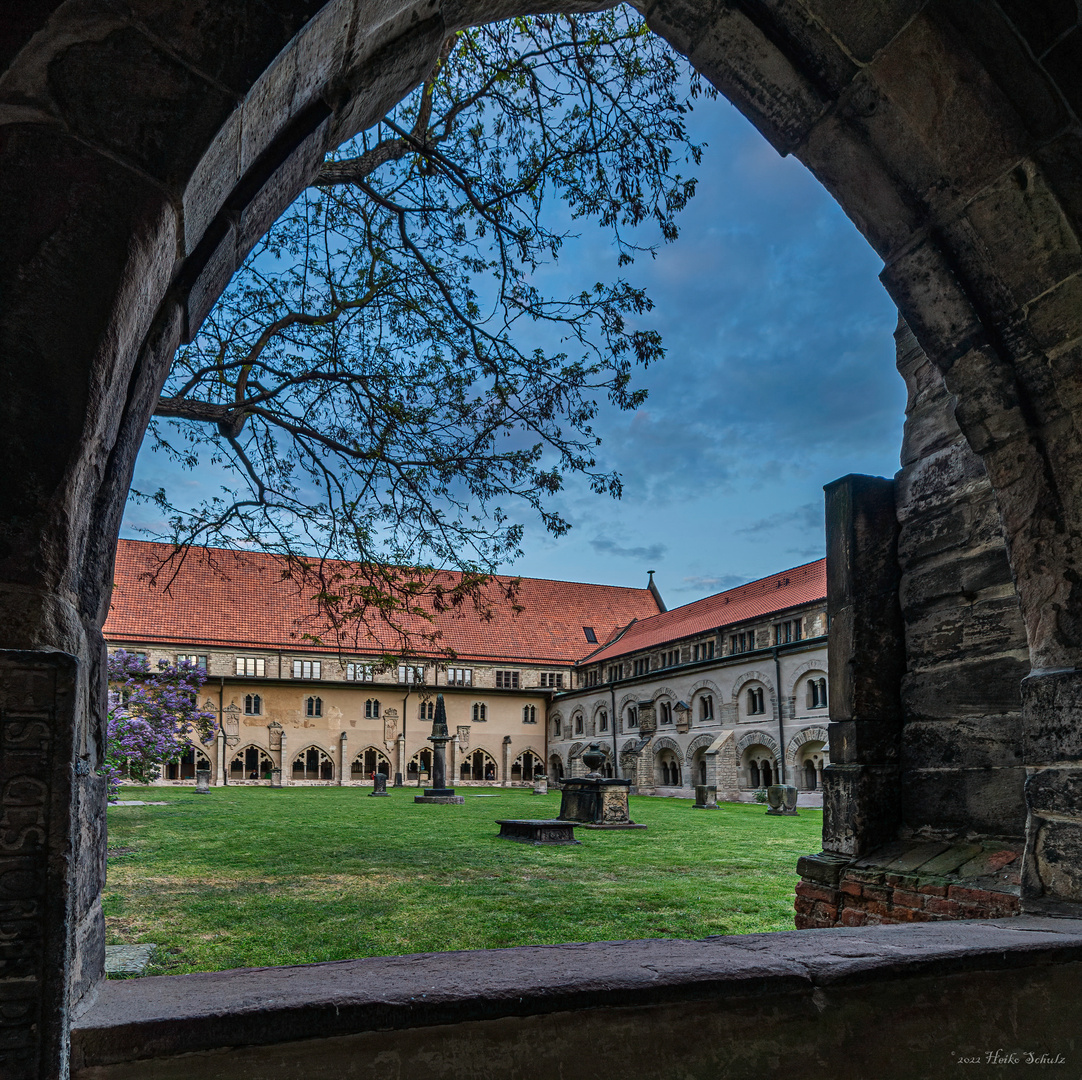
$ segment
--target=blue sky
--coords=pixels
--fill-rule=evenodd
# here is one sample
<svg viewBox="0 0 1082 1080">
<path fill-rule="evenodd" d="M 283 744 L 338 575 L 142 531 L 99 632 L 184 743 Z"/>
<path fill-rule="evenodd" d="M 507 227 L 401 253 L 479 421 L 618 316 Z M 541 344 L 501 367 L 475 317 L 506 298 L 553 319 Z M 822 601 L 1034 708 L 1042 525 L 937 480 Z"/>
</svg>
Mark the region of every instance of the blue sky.
<svg viewBox="0 0 1082 1080">
<path fill-rule="evenodd" d="M 822 485 L 849 472 L 891 475 L 897 467 L 906 391 L 892 361 L 896 311 L 876 277 L 882 264 L 831 198 L 797 160 L 780 158 L 734 107 L 721 98 L 699 102 L 689 125 L 693 139 L 706 142 L 696 196 L 680 218 L 681 238 L 622 272 L 635 283 L 645 285 L 657 306 L 646 321 L 662 332 L 668 355 L 639 378 L 651 396 L 635 415 L 603 409 L 596 428 L 603 439 L 599 462 L 624 474 L 624 496 L 618 503 L 572 482 L 556 504 L 573 526 L 569 534 L 556 540 L 527 520 L 524 557 L 505 569 L 524 575 L 642 586 L 651 568 L 670 607 L 823 555 Z M 567 246 L 558 266 L 546 272 L 554 288 L 575 288 L 617 274 L 616 255 L 606 239 L 575 222 L 582 235 Z M 135 488 L 171 487 L 181 500 L 212 495 L 212 473 L 179 473 L 146 449 L 138 458 Z M 130 505 L 121 535 L 132 536 L 155 521 L 147 506 Z"/>
</svg>

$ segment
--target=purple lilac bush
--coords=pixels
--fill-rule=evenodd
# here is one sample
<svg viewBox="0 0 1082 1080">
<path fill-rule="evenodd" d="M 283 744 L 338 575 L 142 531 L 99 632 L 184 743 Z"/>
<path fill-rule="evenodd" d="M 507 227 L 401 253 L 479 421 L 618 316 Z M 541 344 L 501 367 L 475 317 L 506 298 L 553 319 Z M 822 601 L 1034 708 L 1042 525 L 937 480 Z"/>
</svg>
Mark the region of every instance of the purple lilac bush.
<svg viewBox="0 0 1082 1080">
<path fill-rule="evenodd" d="M 153 672 L 146 657 L 120 649 L 109 655 L 108 670 L 110 690 L 107 721 L 105 761 L 102 771 L 108 782 L 109 800 L 116 800 L 121 778 L 146 785 L 159 777 L 163 763 L 178 760 L 189 748 L 192 734 L 201 742 L 208 741 L 217 726 L 215 714 L 198 707 L 198 692 L 206 680 L 206 673 L 187 660 L 175 665 L 162 660 Z"/>
</svg>

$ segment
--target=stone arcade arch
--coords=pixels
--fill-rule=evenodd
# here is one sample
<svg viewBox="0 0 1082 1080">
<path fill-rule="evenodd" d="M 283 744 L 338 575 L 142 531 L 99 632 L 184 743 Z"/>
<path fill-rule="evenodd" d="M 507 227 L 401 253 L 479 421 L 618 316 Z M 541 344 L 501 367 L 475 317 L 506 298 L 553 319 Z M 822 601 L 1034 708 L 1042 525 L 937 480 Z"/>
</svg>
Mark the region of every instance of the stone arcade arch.
<svg viewBox="0 0 1082 1080">
<path fill-rule="evenodd" d="M 21 10 L 4 41 L 0 153 L 0 233 L 6 240 L 0 275 L 0 343 L 6 379 L 0 410 L 0 613 L 0 680 L 6 697 L 46 726 L 24 766 L 49 795 L 40 803 L 45 839 L 7 852 L 31 868 L 33 913 L 24 929 L 36 978 L 10 984 L 9 1014 L 24 1016 L 12 1078 L 66 1071 L 69 1013 L 101 980 L 101 717 L 101 622 L 106 609 L 114 545 L 136 451 L 177 341 L 190 336 L 251 244 L 302 187 L 327 148 L 373 121 L 427 72 L 445 35 L 456 27 L 520 10 L 514 1 L 296 0 L 262 22 L 234 0 L 96 7 L 53 1 Z M 1082 873 L 1043 878 L 1033 850 L 1069 828 L 1055 782 L 1063 762 L 1077 761 L 1082 657 L 1082 405 L 1074 388 L 1082 333 L 1078 100 L 1071 61 L 1058 45 L 1078 37 L 1077 14 L 1067 6 L 928 3 L 745 5 L 658 0 L 647 8 L 649 24 L 682 51 L 752 120 L 777 150 L 798 156 L 830 190 L 885 262 L 882 280 L 931 363 L 924 380 L 942 380 L 973 465 L 943 460 L 945 491 L 987 473 L 1017 591 L 1026 655 L 1021 712 L 1027 736 L 1016 775 L 1005 776 L 1017 814 L 1029 817 L 1026 890 L 1082 900 Z M 979 716 L 991 690 L 977 680 L 955 689 L 959 709 Z M 915 449 L 911 465 L 937 453 L 930 444 Z M 1006 673 L 1016 700 L 1021 670 Z M 1033 777 L 1022 803 L 1023 769 Z M 917 803 L 904 811 L 920 825 Z"/>
</svg>

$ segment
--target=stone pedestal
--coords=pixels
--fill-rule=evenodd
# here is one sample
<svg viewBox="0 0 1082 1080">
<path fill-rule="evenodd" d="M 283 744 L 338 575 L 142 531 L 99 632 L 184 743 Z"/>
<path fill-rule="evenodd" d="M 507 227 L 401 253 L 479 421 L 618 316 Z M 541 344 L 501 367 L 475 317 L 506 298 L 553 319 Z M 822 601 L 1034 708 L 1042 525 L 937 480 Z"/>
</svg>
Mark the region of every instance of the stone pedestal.
<svg viewBox="0 0 1082 1080">
<path fill-rule="evenodd" d="M 533 794 L 538 795 L 547 795 L 548 791 L 548 782 L 547 777 L 540 776 L 534 778 Z"/>
<path fill-rule="evenodd" d="M 791 785 L 772 785 L 766 789 L 768 805 L 767 814 L 777 816 L 797 816 L 797 802 L 798 792 L 796 787 Z"/>
<path fill-rule="evenodd" d="M 383 773 L 377 772 L 375 778 L 374 790 L 370 793 L 369 797 L 390 797 L 387 788 L 387 775 Z"/>
<path fill-rule="evenodd" d="M 282 771 L 280 767 L 275 767 L 270 770 L 270 784 L 271 788 L 282 789 Z"/>
<path fill-rule="evenodd" d="M 429 794 L 433 789 L 425 789 L 426 794 L 415 796 L 414 802 L 424 804 L 464 804 L 464 797 L 455 795 L 452 789 L 434 789 L 436 790 L 451 790 L 452 794 L 448 795 Z"/>
<path fill-rule="evenodd" d="M 206 770 L 196 770 L 196 782 L 195 793 L 200 794 L 209 794 L 210 781 L 211 777 L 211 773 L 209 769 Z"/>
<path fill-rule="evenodd" d="M 718 808 L 717 799 L 717 788 L 713 785 L 695 785 L 696 800 L 693 808 Z"/>
<path fill-rule="evenodd" d="M 583 827 L 599 829 L 646 829 L 645 825 L 635 823 L 629 818 L 628 799 L 630 781 L 626 780 L 595 777 L 565 779 L 563 785 L 559 820 L 575 822 Z"/>
</svg>

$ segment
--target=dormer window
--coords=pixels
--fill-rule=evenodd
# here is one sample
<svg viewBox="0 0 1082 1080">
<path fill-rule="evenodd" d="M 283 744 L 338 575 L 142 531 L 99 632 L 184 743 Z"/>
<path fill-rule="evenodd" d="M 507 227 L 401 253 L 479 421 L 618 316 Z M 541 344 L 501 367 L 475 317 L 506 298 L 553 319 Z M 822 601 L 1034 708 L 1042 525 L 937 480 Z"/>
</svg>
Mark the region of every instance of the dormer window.
<svg viewBox="0 0 1082 1080">
<path fill-rule="evenodd" d="M 584 634 L 587 642 L 593 644 L 597 644 L 598 642 L 593 626 L 583 626 Z"/>
</svg>

